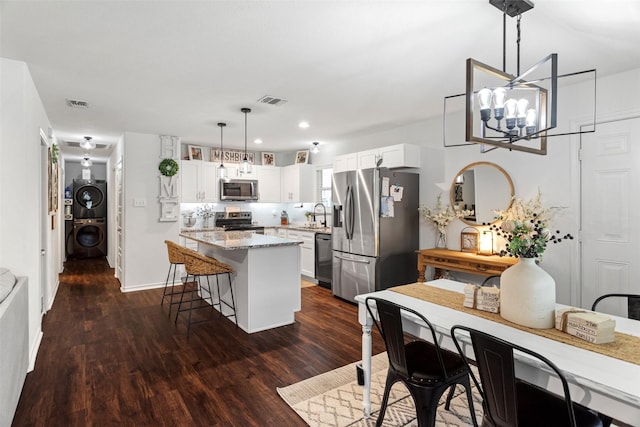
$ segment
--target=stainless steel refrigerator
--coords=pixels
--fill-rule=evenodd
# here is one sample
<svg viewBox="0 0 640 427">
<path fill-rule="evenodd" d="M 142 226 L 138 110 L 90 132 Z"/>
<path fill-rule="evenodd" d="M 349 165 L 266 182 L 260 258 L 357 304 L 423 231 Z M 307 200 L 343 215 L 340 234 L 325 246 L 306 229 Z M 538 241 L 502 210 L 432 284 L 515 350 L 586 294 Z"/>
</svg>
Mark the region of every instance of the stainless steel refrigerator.
<svg viewBox="0 0 640 427">
<path fill-rule="evenodd" d="M 391 171 L 385 168 L 339 172 L 333 175 L 332 191 L 333 213 L 332 243 L 333 253 L 332 291 L 334 295 L 354 303 L 356 295 L 384 289 L 392 286 L 416 282 L 417 278 L 417 254 L 419 239 L 419 174 Z M 395 201 L 389 201 L 395 197 Z"/>
</svg>

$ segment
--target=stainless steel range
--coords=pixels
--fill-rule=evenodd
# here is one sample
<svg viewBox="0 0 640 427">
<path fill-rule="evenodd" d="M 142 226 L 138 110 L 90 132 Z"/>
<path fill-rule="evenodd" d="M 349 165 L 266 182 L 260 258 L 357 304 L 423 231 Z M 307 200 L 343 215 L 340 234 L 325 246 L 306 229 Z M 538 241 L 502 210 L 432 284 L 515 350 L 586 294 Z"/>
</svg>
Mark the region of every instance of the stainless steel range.
<svg viewBox="0 0 640 427">
<path fill-rule="evenodd" d="M 215 212 L 215 226 L 224 228 L 227 231 L 238 230 L 249 231 L 253 231 L 259 234 L 264 234 L 264 227 L 262 226 L 254 225 L 252 221 L 252 213 L 248 211 L 240 211 L 236 212 Z"/>
</svg>

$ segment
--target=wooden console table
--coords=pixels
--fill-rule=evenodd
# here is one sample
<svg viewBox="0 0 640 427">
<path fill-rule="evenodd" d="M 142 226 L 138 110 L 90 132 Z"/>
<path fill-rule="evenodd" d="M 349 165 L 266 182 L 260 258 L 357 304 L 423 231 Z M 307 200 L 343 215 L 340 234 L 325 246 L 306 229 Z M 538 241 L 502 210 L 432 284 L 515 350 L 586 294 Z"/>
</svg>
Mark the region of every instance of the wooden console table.
<svg viewBox="0 0 640 427">
<path fill-rule="evenodd" d="M 440 270 L 449 270 L 484 276 L 498 275 L 517 262 L 517 258 L 509 257 L 502 257 L 495 255 L 487 256 L 453 250 L 433 248 L 434 249 L 424 249 L 418 251 L 418 282 L 424 282 L 426 267 L 429 266 L 436 268 L 434 280 L 441 276 Z"/>
</svg>

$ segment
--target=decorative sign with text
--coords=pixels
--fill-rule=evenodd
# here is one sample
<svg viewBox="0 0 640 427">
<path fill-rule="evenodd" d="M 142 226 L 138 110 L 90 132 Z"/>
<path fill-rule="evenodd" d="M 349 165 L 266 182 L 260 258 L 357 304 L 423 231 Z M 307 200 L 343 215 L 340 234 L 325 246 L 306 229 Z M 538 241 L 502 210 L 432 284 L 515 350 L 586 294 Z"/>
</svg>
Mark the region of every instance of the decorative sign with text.
<svg viewBox="0 0 640 427">
<path fill-rule="evenodd" d="M 224 155 L 222 159 L 222 163 L 241 163 L 244 159 L 244 150 L 228 150 L 224 149 Z M 220 150 L 215 149 L 211 149 L 210 161 L 218 163 L 221 162 L 220 154 Z M 247 158 L 251 164 L 255 164 L 254 153 L 252 152 L 247 152 Z"/>
</svg>

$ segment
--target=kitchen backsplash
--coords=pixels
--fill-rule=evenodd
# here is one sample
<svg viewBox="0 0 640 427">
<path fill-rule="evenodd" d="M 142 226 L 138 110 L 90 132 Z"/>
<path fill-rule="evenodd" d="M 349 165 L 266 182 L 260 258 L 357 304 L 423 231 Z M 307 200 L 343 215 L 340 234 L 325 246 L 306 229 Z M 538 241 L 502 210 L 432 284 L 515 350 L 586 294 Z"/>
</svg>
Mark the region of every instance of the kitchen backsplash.
<svg viewBox="0 0 640 427">
<path fill-rule="evenodd" d="M 280 225 L 280 217 L 283 210 L 287 211 L 290 223 L 294 225 L 302 225 L 308 222 L 304 212 L 313 212 L 314 203 L 258 203 L 228 202 L 209 203 L 213 207 L 215 211 L 224 211 L 227 206 L 237 206 L 243 211 L 251 211 L 253 220 L 260 225 L 267 226 L 275 226 Z M 196 212 L 197 208 L 203 204 L 197 203 L 181 203 L 181 212 L 190 211 Z M 323 219 L 322 213 L 322 208 L 317 207 L 316 223 L 319 224 Z M 331 211 L 328 206 L 325 206 L 327 211 L 327 223 L 331 225 Z M 199 217 L 197 225 L 201 225 L 201 220 Z"/>
</svg>

